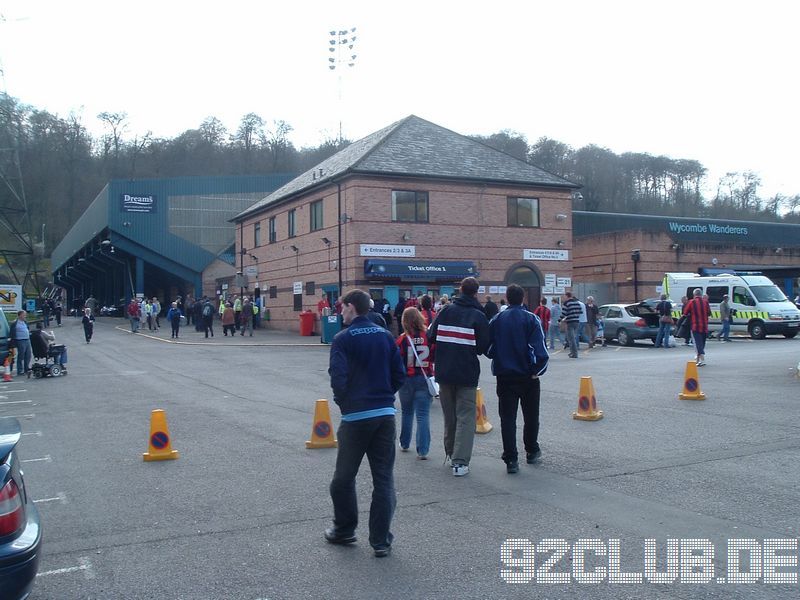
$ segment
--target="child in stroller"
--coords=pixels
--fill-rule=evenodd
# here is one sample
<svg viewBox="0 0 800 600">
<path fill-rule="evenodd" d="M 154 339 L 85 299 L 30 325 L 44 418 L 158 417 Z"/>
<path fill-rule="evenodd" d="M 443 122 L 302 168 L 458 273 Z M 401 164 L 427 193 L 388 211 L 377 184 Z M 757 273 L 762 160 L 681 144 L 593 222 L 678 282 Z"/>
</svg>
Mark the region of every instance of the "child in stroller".
<svg viewBox="0 0 800 600">
<path fill-rule="evenodd" d="M 55 344 L 55 337 L 53 333 L 43 330 L 41 323 L 37 323 L 36 328 L 31 334 L 31 343 L 33 355 L 35 360 L 32 367 L 33 377 L 38 378 L 53 376 L 66 375 L 67 351 L 66 346 Z M 44 359 L 44 364 L 39 361 Z M 52 358 L 52 365 L 50 362 Z"/>
</svg>

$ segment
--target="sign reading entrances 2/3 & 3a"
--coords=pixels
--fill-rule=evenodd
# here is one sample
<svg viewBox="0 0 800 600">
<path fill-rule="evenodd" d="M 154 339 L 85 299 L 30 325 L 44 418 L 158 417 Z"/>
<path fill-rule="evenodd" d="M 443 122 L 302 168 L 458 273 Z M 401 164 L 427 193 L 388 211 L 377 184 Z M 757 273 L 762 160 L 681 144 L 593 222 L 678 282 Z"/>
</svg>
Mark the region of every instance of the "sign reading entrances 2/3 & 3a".
<svg viewBox="0 0 800 600">
<path fill-rule="evenodd" d="M 374 244 L 360 244 L 360 256 L 383 257 L 415 257 L 415 246 L 411 245 L 396 245 Z"/>
<path fill-rule="evenodd" d="M 126 212 L 151 213 L 156 213 L 156 196 L 152 195 L 141 195 L 121 194 L 120 198 L 121 204 L 121 211 Z"/>
</svg>

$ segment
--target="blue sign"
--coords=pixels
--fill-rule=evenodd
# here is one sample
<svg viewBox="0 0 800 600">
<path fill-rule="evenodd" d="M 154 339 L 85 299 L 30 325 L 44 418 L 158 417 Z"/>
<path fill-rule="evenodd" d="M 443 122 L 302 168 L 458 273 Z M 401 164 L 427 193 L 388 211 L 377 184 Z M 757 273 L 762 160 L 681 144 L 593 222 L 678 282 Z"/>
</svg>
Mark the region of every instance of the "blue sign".
<svg viewBox="0 0 800 600">
<path fill-rule="evenodd" d="M 26 302 L 26 312 L 34 312 L 36 309 L 36 304 L 35 299 L 28 299 Z"/>
<path fill-rule="evenodd" d="M 120 197 L 122 212 L 155 213 L 157 208 L 156 197 L 155 195 L 143 195 L 121 194 Z"/>
</svg>

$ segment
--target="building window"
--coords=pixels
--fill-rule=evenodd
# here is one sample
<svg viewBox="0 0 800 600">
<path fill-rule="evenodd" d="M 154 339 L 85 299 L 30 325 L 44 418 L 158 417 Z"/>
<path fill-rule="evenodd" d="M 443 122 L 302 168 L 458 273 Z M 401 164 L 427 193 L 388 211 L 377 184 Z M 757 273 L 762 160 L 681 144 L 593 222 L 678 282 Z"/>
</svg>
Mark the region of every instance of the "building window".
<svg viewBox="0 0 800 600">
<path fill-rule="evenodd" d="M 290 238 L 295 237 L 296 233 L 295 225 L 296 221 L 295 216 L 296 218 L 296 211 L 297 210 L 293 209 L 288 211 L 288 237 Z"/>
<path fill-rule="evenodd" d="M 277 239 L 276 222 L 276 218 L 272 216 L 269 220 L 269 243 L 275 243 Z"/>
<path fill-rule="evenodd" d="M 509 227 L 539 227 L 539 207 L 537 198 L 521 198 L 511 197 L 507 199 L 507 223 Z"/>
<path fill-rule="evenodd" d="M 277 286 L 270 286 L 269 289 L 269 298 L 274 299 L 278 297 L 278 290 Z"/>
<path fill-rule="evenodd" d="M 392 221 L 401 222 L 428 222 L 428 192 L 402 191 L 392 191 Z"/>
<path fill-rule="evenodd" d="M 310 206 L 310 231 L 315 231 L 323 228 L 323 200 L 317 200 L 319 201 L 312 202 Z"/>
<path fill-rule="evenodd" d="M 256 222 L 254 226 L 254 247 L 257 247 L 261 245 L 261 226 L 260 222 Z"/>
</svg>

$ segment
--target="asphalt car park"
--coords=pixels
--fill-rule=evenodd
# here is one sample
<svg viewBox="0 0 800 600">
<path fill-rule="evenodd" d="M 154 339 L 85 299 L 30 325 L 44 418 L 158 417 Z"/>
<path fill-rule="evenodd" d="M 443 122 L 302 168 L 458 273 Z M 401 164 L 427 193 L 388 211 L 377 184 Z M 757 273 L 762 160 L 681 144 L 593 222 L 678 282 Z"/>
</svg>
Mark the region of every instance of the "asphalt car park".
<svg viewBox="0 0 800 600">
<path fill-rule="evenodd" d="M 709 344 L 699 383 L 708 398 L 702 402 L 678 401 L 692 348 L 651 349 L 650 345 L 581 348 L 578 361 L 556 349 L 542 383 L 541 462 L 508 476 L 503 464 L 494 380 L 484 358 L 480 384 L 494 431 L 477 437 L 469 477 L 454 479 L 442 465 L 442 419 L 438 404 L 431 408 L 432 450 L 428 462 L 398 452 L 395 470 L 398 504 L 393 526 L 395 542 L 390 560 L 374 560 L 365 536 L 371 487 L 366 463 L 357 483 L 361 520 L 358 543 L 348 549 L 330 546 L 321 537 L 332 516 L 328 489 L 337 451 L 307 450 L 316 399 L 330 398 L 326 347 L 316 339 L 259 331 L 254 338 L 221 339 L 209 344 L 187 332 L 185 345 L 126 332 L 124 322 L 99 319 L 91 345 L 83 343 L 80 322 L 66 322 L 55 334 L 70 347 L 70 376 L 15 381 L 1 388 L 29 403 L 0 406 L 0 417 L 13 415 L 23 427 L 19 449 L 27 489 L 41 516 L 44 544 L 32 600 L 70 598 L 243 598 L 515 598 L 546 597 L 569 598 L 787 598 L 796 594 L 797 584 L 720 585 L 716 578 L 729 576 L 724 547 L 727 539 L 796 539 L 800 533 L 800 444 L 795 416 L 800 383 L 794 375 L 800 342 L 781 338 Z M 657 539 L 660 551 L 670 539 L 708 539 L 717 549 L 711 583 L 628 584 L 546 583 L 537 577 L 518 584 L 508 583 L 501 549 L 510 538 L 535 543 L 537 569 L 545 565 L 544 540 L 593 540 L 608 552 L 612 540 L 621 540 L 620 562 L 623 572 L 641 571 L 644 539 Z M 179 460 L 144 463 L 151 410 L 165 409 Z M 573 420 L 581 377 L 590 376 L 605 418 L 594 423 Z M 543 570 L 571 573 L 570 554 Z M 796 565 L 780 569 L 798 574 Z M 339 411 L 331 406 L 334 425 Z"/>
</svg>

